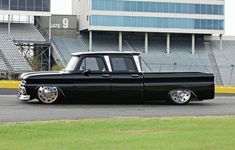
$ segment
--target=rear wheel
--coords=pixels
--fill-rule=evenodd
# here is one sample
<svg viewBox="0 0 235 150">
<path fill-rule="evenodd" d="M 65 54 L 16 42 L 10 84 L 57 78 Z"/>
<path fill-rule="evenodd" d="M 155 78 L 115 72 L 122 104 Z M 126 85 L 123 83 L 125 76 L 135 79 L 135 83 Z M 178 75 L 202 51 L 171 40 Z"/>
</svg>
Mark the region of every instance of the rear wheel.
<svg viewBox="0 0 235 150">
<path fill-rule="evenodd" d="M 58 103 L 59 101 L 60 95 L 59 90 L 55 87 L 51 87 L 43 86 L 45 87 L 40 87 L 38 90 L 38 100 L 43 103 L 46 104 L 51 104 Z"/>
<path fill-rule="evenodd" d="M 178 90 L 173 90 L 169 92 L 169 102 L 173 104 L 182 105 L 188 104 L 190 101 L 192 96 L 192 92 L 190 90 L 184 89 L 176 89 Z"/>
</svg>

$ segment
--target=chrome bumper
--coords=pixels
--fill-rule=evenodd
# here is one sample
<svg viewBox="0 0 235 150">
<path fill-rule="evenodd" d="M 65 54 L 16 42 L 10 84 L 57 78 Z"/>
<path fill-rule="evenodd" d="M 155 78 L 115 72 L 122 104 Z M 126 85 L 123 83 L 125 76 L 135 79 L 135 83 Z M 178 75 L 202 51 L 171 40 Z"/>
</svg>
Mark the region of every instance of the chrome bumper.
<svg viewBox="0 0 235 150">
<path fill-rule="evenodd" d="M 21 101 L 29 101 L 30 99 L 30 95 L 27 95 L 26 88 L 22 86 L 20 86 L 19 90 L 18 99 Z"/>
<path fill-rule="evenodd" d="M 25 95 L 19 94 L 18 96 L 18 100 L 23 101 L 29 101 L 30 99 L 30 95 Z"/>
</svg>

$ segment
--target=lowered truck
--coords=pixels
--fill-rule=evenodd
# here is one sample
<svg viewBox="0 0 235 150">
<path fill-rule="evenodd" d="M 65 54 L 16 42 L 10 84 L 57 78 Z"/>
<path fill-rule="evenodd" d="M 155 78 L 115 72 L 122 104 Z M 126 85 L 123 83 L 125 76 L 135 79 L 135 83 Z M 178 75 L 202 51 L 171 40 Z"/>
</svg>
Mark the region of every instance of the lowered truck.
<svg viewBox="0 0 235 150">
<path fill-rule="evenodd" d="M 45 72 L 25 73 L 21 75 L 22 81 L 19 90 L 18 99 L 22 101 L 27 101 L 37 99 L 41 102 L 47 104 L 57 103 L 63 101 L 74 100 L 83 103 L 88 103 L 93 102 L 97 103 L 101 102 L 114 103 L 140 103 L 153 102 L 165 100 L 173 104 L 183 105 L 188 103 L 192 100 L 196 100 L 200 101 L 214 98 L 214 78 L 213 74 L 194 72 L 143 72 L 142 67 L 140 53 L 134 52 L 86 52 L 82 53 L 74 53 L 66 68 L 62 71 L 58 72 Z"/>
</svg>

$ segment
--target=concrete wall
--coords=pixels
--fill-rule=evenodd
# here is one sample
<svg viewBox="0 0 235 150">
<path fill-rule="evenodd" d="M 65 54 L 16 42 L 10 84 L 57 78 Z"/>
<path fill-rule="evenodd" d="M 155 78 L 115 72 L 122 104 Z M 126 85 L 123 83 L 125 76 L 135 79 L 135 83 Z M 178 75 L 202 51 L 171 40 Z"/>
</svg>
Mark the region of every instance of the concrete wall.
<svg viewBox="0 0 235 150">
<path fill-rule="evenodd" d="M 52 18 L 52 36 L 77 36 L 78 32 L 78 21 L 76 15 L 53 15 Z M 49 24 L 48 21 L 48 17 L 39 17 L 37 20 L 37 22 L 40 26 L 41 27 L 46 30 L 47 34 L 48 32 L 48 28 Z"/>
</svg>

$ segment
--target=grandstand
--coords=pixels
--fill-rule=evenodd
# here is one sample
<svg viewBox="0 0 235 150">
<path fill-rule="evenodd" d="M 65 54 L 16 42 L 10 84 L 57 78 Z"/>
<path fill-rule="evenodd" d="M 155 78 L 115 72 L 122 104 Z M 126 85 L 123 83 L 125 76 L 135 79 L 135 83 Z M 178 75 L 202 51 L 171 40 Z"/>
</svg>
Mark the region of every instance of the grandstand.
<svg viewBox="0 0 235 150">
<path fill-rule="evenodd" d="M 44 43 L 51 42 L 53 59 L 59 64 L 66 65 L 74 52 L 95 51 L 136 51 L 141 52 L 142 60 L 144 71 L 167 72 L 206 72 L 215 74 L 217 85 L 235 85 L 235 71 L 234 67 L 235 61 L 235 41 L 227 40 L 222 41 L 222 36 L 224 33 L 224 1 L 218 0 L 201 1 L 187 0 L 178 1 L 158 0 L 154 1 L 148 0 L 131 1 L 113 0 L 108 1 L 102 0 L 73 0 L 73 16 L 64 15 L 53 16 L 51 21 L 50 9 L 42 9 L 36 11 L 36 7 L 28 12 L 36 16 L 31 24 L 27 23 L 10 23 L 10 33 L 8 29 L 9 24 L 5 23 L 0 23 L 0 71 L 22 72 L 32 70 L 30 66 L 15 44 L 18 43 L 35 45 L 35 43 Z M 205 40 L 205 37 L 211 36 L 215 34 L 219 36 L 219 40 Z M 45 55 L 50 55 L 50 50 L 45 52 Z M 48 5 L 50 0 L 44 0 Z M 46 63 L 50 63 L 50 57 Z M 41 33 L 48 36 L 45 38 Z M 50 32 L 52 24 L 52 33 Z M 26 13 L 29 10 L 25 9 Z"/>
<path fill-rule="evenodd" d="M 29 1 L 25 0 L 17 1 L 12 0 L 8 0 L 0 4 L 0 62 L 0 71 L 11 74 L 11 75 L 18 74 L 25 72 L 32 71 L 31 66 L 25 57 L 29 57 L 23 52 L 29 44 L 34 46 L 36 42 L 37 43 L 46 42 L 45 38 L 41 34 L 38 30 L 34 25 L 33 16 L 50 16 L 50 0 L 38 1 L 36 3 Z M 18 45 L 24 45 L 21 47 Z M 39 53 L 41 52 L 36 52 Z"/>
<path fill-rule="evenodd" d="M 219 69 L 219 71 L 221 75 L 223 82 L 224 85 L 235 85 L 235 67 L 234 69 L 235 61 L 235 41 L 223 41 L 223 48 L 224 49 L 220 50 L 220 42 L 218 41 L 211 41 L 210 43 Z"/>
</svg>

